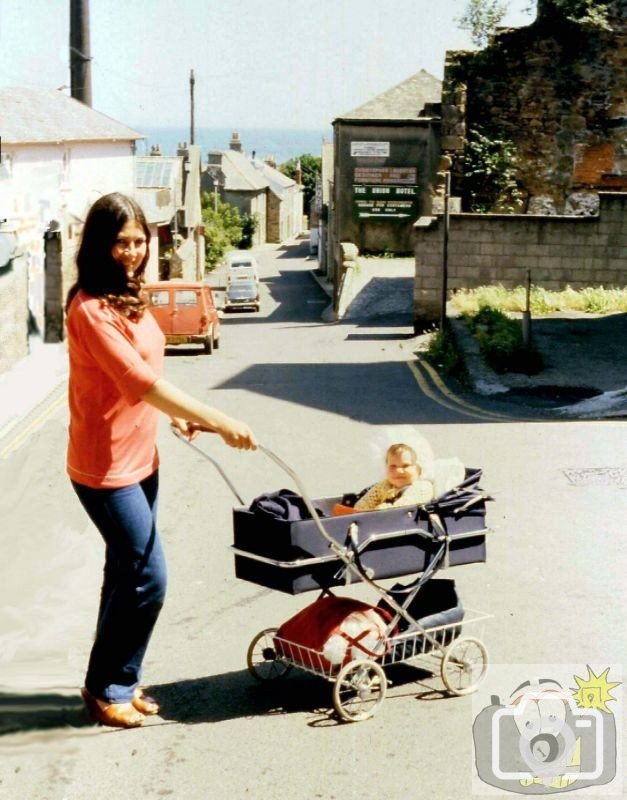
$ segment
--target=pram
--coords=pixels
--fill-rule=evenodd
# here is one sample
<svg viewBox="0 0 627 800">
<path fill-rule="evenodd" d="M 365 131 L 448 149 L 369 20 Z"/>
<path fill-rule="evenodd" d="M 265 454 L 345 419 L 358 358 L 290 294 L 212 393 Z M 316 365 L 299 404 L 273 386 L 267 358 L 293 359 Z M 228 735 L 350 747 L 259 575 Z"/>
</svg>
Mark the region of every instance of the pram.
<svg viewBox="0 0 627 800">
<path fill-rule="evenodd" d="M 328 680 L 333 684 L 333 705 L 339 717 L 349 722 L 371 718 L 385 698 L 388 681 L 384 667 L 406 662 L 439 671 L 445 688 L 456 696 L 474 692 L 487 673 L 488 653 L 481 639 L 483 624 L 491 615 L 463 608 L 452 580 L 433 579 L 440 568 L 486 561 L 485 502 L 491 499 L 479 486 L 481 469 L 467 469 L 463 482 L 427 504 L 332 516 L 332 510 L 341 497 L 311 499 L 297 474 L 270 450 L 260 445 L 260 450 L 283 470 L 297 486 L 307 513 L 303 519 L 282 519 L 260 514 L 245 504 L 219 463 L 202 449 L 180 437 L 215 465 L 240 504 L 233 509 L 233 553 L 235 557 L 235 575 L 240 579 L 293 595 L 314 590 L 320 592 L 317 600 L 283 625 L 264 629 L 253 638 L 247 652 L 247 669 L 257 681 L 268 681 L 282 677 L 295 667 Z M 380 598 L 376 607 L 336 595 L 332 589 L 353 582 L 365 582 Z M 385 588 L 377 581 L 415 574 L 411 583 Z"/>
</svg>

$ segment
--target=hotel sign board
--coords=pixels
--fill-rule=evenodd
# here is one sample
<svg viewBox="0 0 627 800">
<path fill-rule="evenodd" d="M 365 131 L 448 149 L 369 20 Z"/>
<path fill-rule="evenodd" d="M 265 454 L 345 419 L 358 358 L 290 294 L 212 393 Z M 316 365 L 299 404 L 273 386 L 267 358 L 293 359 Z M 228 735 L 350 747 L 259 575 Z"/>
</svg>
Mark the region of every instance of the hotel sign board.
<svg viewBox="0 0 627 800">
<path fill-rule="evenodd" d="M 353 196 L 353 216 L 358 221 L 373 221 L 407 223 L 416 217 L 418 192 L 417 179 L 417 169 L 413 167 L 356 167 L 354 171 Z"/>
<path fill-rule="evenodd" d="M 409 222 L 416 214 L 417 187 L 413 186 L 353 186 L 353 210 L 354 216 L 358 221 L 365 220 L 387 222 Z"/>
</svg>

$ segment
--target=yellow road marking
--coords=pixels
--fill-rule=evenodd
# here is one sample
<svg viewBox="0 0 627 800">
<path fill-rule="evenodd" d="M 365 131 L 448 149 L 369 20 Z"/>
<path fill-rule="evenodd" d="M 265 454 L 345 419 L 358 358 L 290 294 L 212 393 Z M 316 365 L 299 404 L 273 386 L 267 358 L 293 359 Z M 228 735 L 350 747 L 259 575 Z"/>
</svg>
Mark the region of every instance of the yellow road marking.
<svg viewBox="0 0 627 800">
<path fill-rule="evenodd" d="M 0 450 L 0 459 L 4 459 L 12 452 L 20 446 L 24 441 L 60 408 L 66 403 L 67 400 L 65 392 L 44 409 L 22 429 Z"/>
<path fill-rule="evenodd" d="M 427 373 L 435 383 L 437 392 L 432 389 L 416 362 L 412 360 L 406 363 L 423 393 L 428 397 L 443 407 L 476 419 L 493 422 L 512 421 L 521 421 L 516 418 L 512 418 L 480 409 L 456 397 L 442 382 L 434 371 Z M 421 367 L 425 367 L 424 362 L 419 362 Z"/>
<path fill-rule="evenodd" d="M 413 375 L 418 385 L 424 394 L 430 399 L 447 409 L 452 410 L 470 417 L 484 419 L 486 418 L 461 407 L 448 401 L 439 394 L 432 390 L 424 376 L 420 371 L 413 360 L 406 363 Z"/>
<path fill-rule="evenodd" d="M 479 407 L 457 397 L 446 385 L 432 366 L 428 362 L 420 360 L 420 365 L 429 375 L 436 386 L 438 390 L 454 402 L 459 404 L 464 407 L 482 414 L 487 414 L 492 417 L 510 421 L 514 419 L 517 421 L 531 421 L 533 420 L 515 417 L 502 413 L 494 411 L 485 411 Z"/>
</svg>

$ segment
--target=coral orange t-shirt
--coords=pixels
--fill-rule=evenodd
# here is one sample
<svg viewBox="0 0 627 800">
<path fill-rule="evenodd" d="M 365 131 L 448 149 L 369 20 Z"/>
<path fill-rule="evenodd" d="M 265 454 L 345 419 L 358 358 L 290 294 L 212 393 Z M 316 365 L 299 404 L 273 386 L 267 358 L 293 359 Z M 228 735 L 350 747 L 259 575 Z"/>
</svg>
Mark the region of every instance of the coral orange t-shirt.
<svg viewBox="0 0 627 800">
<path fill-rule="evenodd" d="M 70 371 L 69 376 L 69 401 L 70 415 L 67 472 L 73 481 L 94 488 L 114 488 L 137 483 L 152 474 L 158 465 L 156 437 L 160 411 L 140 399 L 162 374 L 165 339 L 152 314 L 146 312 L 137 323 L 127 319 L 99 299 L 79 291 L 72 301 L 67 316 Z"/>
</svg>

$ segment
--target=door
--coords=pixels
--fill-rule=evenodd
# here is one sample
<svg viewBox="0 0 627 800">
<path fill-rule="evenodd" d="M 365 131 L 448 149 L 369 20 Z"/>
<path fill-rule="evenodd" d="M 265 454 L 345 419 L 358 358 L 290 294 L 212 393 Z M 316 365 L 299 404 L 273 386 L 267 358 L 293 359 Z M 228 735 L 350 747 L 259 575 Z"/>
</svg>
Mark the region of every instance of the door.
<svg viewBox="0 0 627 800">
<path fill-rule="evenodd" d="M 149 290 L 150 304 L 150 309 L 160 328 L 165 335 L 172 334 L 173 311 L 171 305 L 171 292 L 167 289 L 154 290 Z"/>
<path fill-rule="evenodd" d="M 172 332 L 176 334 L 198 334 L 206 331 L 206 324 L 207 318 L 201 300 L 200 293 L 200 289 L 187 288 L 185 289 L 181 288 L 174 291 L 174 299 L 172 321 Z"/>
</svg>

